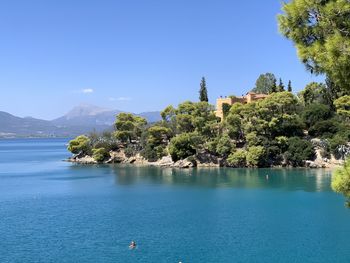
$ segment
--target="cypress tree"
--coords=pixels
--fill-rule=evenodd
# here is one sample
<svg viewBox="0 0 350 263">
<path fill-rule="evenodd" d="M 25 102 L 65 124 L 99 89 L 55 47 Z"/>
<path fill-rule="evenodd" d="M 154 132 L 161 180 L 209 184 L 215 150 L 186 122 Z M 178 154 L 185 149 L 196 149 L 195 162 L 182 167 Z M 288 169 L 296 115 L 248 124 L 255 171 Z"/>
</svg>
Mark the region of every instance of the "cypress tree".
<svg viewBox="0 0 350 263">
<path fill-rule="evenodd" d="M 288 92 L 292 92 L 292 89 L 291 80 L 289 80 L 288 85 Z"/>
<path fill-rule="evenodd" d="M 282 92 L 285 91 L 285 88 L 281 78 L 279 79 L 278 92 Z"/>
<path fill-rule="evenodd" d="M 274 79 L 273 82 L 273 84 L 271 88 L 271 93 L 273 93 L 277 92 L 276 79 Z"/>
<path fill-rule="evenodd" d="M 200 84 L 200 89 L 199 94 L 200 94 L 199 98 L 201 102 L 208 102 L 208 94 L 207 90 L 206 81 L 204 77 L 203 76 Z"/>
</svg>

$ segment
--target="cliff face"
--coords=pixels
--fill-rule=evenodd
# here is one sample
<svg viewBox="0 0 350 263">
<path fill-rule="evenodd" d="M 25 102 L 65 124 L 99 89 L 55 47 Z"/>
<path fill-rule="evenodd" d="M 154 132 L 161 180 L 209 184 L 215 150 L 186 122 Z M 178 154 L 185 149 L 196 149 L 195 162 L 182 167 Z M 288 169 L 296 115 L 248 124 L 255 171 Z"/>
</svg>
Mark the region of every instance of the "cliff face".
<svg viewBox="0 0 350 263">
<path fill-rule="evenodd" d="M 309 168 L 332 168 L 341 166 L 344 164 L 344 160 L 339 159 L 341 160 L 335 158 L 334 155 L 332 155 L 328 158 L 326 157 L 322 157 L 322 155 L 323 149 L 316 149 L 315 152 L 316 152 L 316 156 L 315 160 L 309 160 L 305 161 L 305 166 Z"/>
<path fill-rule="evenodd" d="M 314 160 L 306 160 L 305 162 L 305 166 L 311 168 L 332 168 L 341 166 L 345 163 L 344 162 L 345 157 L 349 155 L 350 151 L 350 143 L 349 143 L 343 147 L 342 156 L 339 157 L 341 158 L 335 158 L 337 157 L 332 154 L 326 154 L 324 153 L 328 152 L 327 147 L 324 141 L 320 139 L 316 138 L 315 138 L 311 140 L 311 141 L 314 147 L 316 156 Z"/>
</svg>

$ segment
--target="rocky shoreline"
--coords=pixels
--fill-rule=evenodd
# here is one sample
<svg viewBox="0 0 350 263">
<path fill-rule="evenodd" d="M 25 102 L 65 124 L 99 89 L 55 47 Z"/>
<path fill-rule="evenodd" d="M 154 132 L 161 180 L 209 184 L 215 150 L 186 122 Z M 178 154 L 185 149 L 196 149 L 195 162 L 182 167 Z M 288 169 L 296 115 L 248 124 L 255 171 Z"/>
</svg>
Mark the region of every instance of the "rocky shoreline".
<svg viewBox="0 0 350 263">
<path fill-rule="evenodd" d="M 139 154 L 135 155 L 136 156 L 127 157 L 123 151 L 117 152 L 110 152 L 110 158 L 102 163 L 105 164 L 130 164 L 140 166 L 150 166 L 163 167 L 184 168 L 182 169 L 197 167 L 218 167 L 222 166 L 219 161 L 215 162 L 201 162 L 201 160 L 197 158 L 188 158 L 174 162 L 170 156 L 165 156 L 158 161 L 152 162 L 147 160 Z M 74 156 L 65 161 L 76 163 L 83 164 L 100 164 L 95 159 L 87 155 L 82 157 Z"/>
<path fill-rule="evenodd" d="M 83 164 L 129 164 L 139 166 L 152 166 L 170 168 L 178 168 L 185 169 L 197 167 L 230 167 L 223 159 L 213 156 L 206 154 L 198 155 L 181 160 L 177 161 L 173 161 L 170 155 L 162 157 L 160 160 L 153 162 L 147 160 L 139 154 L 130 157 L 126 156 L 124 151 L 111 151 L 109 159 L 103 162 L 98 162 L 92 157 L 88 155 L 82 156 L 77 155 L 67 159 L 66 161 L 74 163 Z M 332 155 L 330 159 L 322 158 L 320 151 L 316 150 L 316 156 L 315 160 L 306 160 L 304 168 L 328 168 L 332 169 L 343 165 L 344 160 L 337 160 Z M 281 165 L 280 167 L 286 167 L 288 166 Z"/>
</svg>

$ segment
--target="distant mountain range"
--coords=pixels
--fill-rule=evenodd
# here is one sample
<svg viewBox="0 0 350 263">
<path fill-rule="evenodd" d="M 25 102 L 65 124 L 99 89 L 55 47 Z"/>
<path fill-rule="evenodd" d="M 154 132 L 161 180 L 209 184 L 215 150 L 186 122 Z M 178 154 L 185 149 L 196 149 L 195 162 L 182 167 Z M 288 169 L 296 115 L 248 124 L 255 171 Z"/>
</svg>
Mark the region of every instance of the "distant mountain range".
<svg viewBox="0 0 350 263">
<path fill-rule="evenodd" d="M 102 108 L 94 105 L 82 104 L 76 107 L 75 107 L 62 117 L 49 121 L 27 117 L 23 118 L 12 115 L 6 112 L 0 111 L 0 137 L 71 137 L 90 132 L 95 131 L 111 130 L 117 114 L 123 112 L 119 110 L 113 110 Z M 149 123 L 156 122 L 161 119 L 160 112 L 154 111 L 156 112 L 145 112 L 136 115 L 146 118 Z"/>
</svg>

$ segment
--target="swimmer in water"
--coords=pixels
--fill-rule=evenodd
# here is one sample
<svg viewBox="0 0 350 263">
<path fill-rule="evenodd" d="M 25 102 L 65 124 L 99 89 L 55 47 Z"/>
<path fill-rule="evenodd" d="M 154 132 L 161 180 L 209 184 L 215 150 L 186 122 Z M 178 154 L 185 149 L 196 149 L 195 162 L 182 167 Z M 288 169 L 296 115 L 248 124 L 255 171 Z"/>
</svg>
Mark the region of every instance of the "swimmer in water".
<svg viewBox="0 0 350 263">
<path fill-rule="evenodd" d="M 130 249 L 132 249 L 136 248 L 136 243 L 133 241 L 132 240 L 129 246 Z"/>
</svg>

